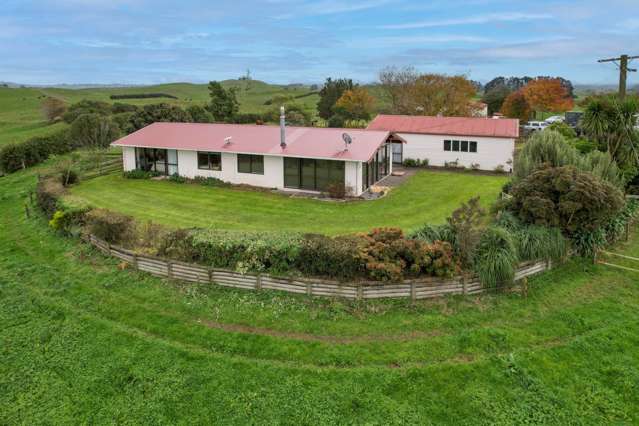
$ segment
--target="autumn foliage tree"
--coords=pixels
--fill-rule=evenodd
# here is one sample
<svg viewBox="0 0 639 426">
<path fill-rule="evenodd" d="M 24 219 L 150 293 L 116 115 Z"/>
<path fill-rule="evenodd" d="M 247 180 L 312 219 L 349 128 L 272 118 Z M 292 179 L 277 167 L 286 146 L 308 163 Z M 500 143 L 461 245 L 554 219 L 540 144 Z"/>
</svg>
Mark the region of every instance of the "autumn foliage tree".
<svg viewBox="0 0 639 426">
<path fill-rule="evenodd" d="M 62 117 L 62 115 L 66 112 L 67 108 L 65 103 L 61 100 L 57 98 L 51 97 L 47 97 L 42 103 L 42 111 L 45 117 L 49 121 L 53 121 Z"/>
<path fill-rule="evenodd" d="M 532 112 L 531 108 L 527 101 L 525 96 L 521 90 L 519 90 L 510 94 L 504 101 L 501 110 L 502 114 L 510 118 L 517 118 L 521 121 L 528 121 Z"/>
<path fill-rule="evenodd" d="M 560 79 L 554 78 L 541 78 L 531 81 L 521 90 L 528 104 L 534 112 L 546 112 L 550 111 L 557 112 L 564 112 L 570 110 L 573 106 L 573 100 L 568 91 Z"/>
<path fill-rule="evenodd" d="M 389 101 L 392 112 L 396 114 L 418 115 L 471 116 L 473 111 L 471 102 L 476 90 L 474 85 L 465 76 L 448 76 L 440 74 L 421 74 L 411 67 L 402 69 L 386 68 L 380 72 L 380 82 L 384 93 Z"/>
<path fill-rule="evenodd" d="M 373 110 L 375 101 L 374 97 L 370 95 L 366 89 L 361 87 L 354 87 L 353 89 L 345 91 L 337 101 L 334 108 L 335 112 L 342 115 L 347 119 L 354 120 L 358 120 L 362 119 L 366 120 L 370 119 L 371 114 Z"/>
</svg>

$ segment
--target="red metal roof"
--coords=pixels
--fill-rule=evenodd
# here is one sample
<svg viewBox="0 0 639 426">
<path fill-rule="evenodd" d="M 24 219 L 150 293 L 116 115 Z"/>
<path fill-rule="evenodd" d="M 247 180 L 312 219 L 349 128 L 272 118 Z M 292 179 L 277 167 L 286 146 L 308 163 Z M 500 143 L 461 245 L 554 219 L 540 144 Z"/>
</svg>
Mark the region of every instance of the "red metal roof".
<svg viewBox="0 0 639 426">
<path fill-rule="evenodd" d="M 519 119 L 500 119 L 469 117 L 443 117 L 421 116 L 387 115 L 380 114 L 368 125 L 367 130 L 383 130 L 400 133 L 429 134 L 459 136 L 494 137 L 503 138 L 517 138 L 519 134 Z"/>
<path fill-rule="evenodd" d="M 111 145 L 185 150 L 256 154 L 358 161 L 368 161 L 389 136 L 389 132 L 358 129 L 316 128 L 310 127 L 286 127 L 286 148 L 280 148 L 280 126 L 225 124 L 174 123 L 154 123 L 116 141 Z M 353 140 L 346 151 L 345 144 L 342 138 L 342 133 L 348 133 Z M 227 137 L 231 137 L 231 143 L 224 143 Z"/>
</svg>

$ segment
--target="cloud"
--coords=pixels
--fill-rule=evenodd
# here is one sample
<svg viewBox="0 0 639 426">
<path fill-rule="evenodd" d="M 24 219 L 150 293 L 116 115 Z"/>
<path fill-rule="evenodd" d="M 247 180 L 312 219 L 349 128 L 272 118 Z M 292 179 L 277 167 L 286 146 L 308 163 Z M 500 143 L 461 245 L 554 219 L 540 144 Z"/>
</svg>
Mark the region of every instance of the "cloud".
<svg viewBox="0 0 639 426">
<path fill-rule="evenodd" d="M 313 1 L 306 3 L 300 7 L 292 7 L 291 12 L 277 15 L 275 19 L 288 19 L 306 16 L 316 16 L 338 14 L 356 12 L 379 7 L 388 4 L 392 0 L 380 0 L 354 1 L 323 0 L 319 1 Z M 277 2 L 278 5 L 284 2 Z"/>
<path fill-rule="evenodd" d="M 553 19 L 553 15 L 547 14 L 511 12 L 502 13 L 484 14 L 459 18 L 447 19 L 429 20 L 416 22 L 397 24 L 384 25 L 379 28 L 386 29 L 409 29 L 437 27 L 479 24 L 484 24 L 494 22 L 510 22 L 523 21 Z"/>
<path fill-rule="evenodd" d="M 490 38 L 481 36 L 465 35 L 446 34 L 442 35 L 428 35 L 375 37 L 367 38 L 363 40 L 356 40 L 346 43 L 346 47 L 361 48 L 371 47 L 376 49 L 382 47 L 395 47 L 400 46 L 436 44 L 461 43 L 471 43 L 476 44 L 493 42 L 494 40 Z"/>
</svg>

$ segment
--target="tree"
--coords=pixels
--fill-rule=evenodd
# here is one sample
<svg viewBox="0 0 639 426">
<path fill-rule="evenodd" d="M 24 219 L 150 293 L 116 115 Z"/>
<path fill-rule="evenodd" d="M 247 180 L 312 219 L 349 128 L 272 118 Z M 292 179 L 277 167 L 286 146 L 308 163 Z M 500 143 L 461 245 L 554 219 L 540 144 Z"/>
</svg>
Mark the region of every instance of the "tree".
<svg viewBox="0 0 639 426">
<path fill-rule="evenodd" d="M 502 106 L 501 111 L 506 117 L 513 118 L 517 118 L 521 121 L 528 121 L 532 113 L 531 108 L 521 90 L 519 90 L 510 94 L 504 101 Z"/>
<path fill-rule="evenodd" d="M 515 92 L 519 90 L 528 84 L 528 83 L 534 79 L 528 76 L 520 77 L 505 77 L 501 76 L 495 78 L 489 82 L 484 86 L 484 91 L 487 92 L 500 88 L 506 88 L 510 92 Z"/>
<path fill-rule="evenodd" d="M 508 87 L 504 86 L 499 86 L 487 91 L 485 91 L 481 101 L 488 105 L 488 114 L 491 115 L 496 112 L 500 111 L 506 98 L 512 93 Z"/>
<path fill-rule="evenodd" d="M 521 181 L 514 185 L 511 192 L 512 197 L 510 209 L 525 223 L 561 228 L 566 234 L 571 236 L 580 232 L 590 232 L 598 229 L 623 208 L 624 200 L 622 192 L 611 184 L 601 180 L 590 173 L 580 171 L 570 165 L 562 167 L 550 167 L 537 170 Z"/>
<path fill-rule="evenodd" d="M 70 138 L 78 145 L 95 149 L 100 148 L 106 148 L 115 140 L 119 137 L 119 130 L 117 126 L 110 118 L 96 113 L 80 115 L 72 124 L 70 130 Z"/>
<path fill-rule="evenodd" d="M 332 80 L 329 76 L 319 93 L 320 99 L 317 104 L 318 114 L 321 118 L 328 120 L 334 113 L 334 107 L 345 91 L 354 89 L 355 86 L 351 79 L 342 79 Z"/>
<path fill-rule="evenodd" d="M 351 90 L 346 90 L 338 100 L 335 105 L 334 110 L 341 115 L 350 120 L 357 120 L 362 119 L 366 120 L 370 119 L 374 106 L 375 100 L 365 88 L 356 87 Z"/>
<path fill-rule="evenodd" d="M 186 112 L 191 116 L 193 122 L 198 123 L 212 123 L 214 120 L 213 115 L 205 108 L 199 105 L 192 105 L 187 108 Z"/>
<path fill-rule="evenodd" d="M 65 113 L 67 108 L 65 103 L 61 100 L 57 98 L 51 97 L 47 97 L 42 103 L 42 110 L 44 115 L 47 120 L 51 122 L 61 118 L 64 113 Z"/>
<path fill-rule="evenodd" d="M 387 68 L 380 72 L 380 80 L 383 91 L 390 103 L 392 112 L 396 114 L 418 115 L 471 116 L 473 112 L 471 101 L 475 93 L 475 87 L 465 76 L 449 76 L 438 74 L 419 74 L 414 68 L 408 67 L 403 69 Z"/>
<path fill-rule="evenodd" d="M 562 112 L 570 110 L 573 106 L 573 100 L 570 96 L 567 90 L 562 84 L 561 80 L 557 79 L 540 78 L 529 82 L 522 90 L 524 97 L 534 112 L 546 112 L 550 111 L 557 112 Z"/>
<path fill-rule="evenodd" d="M 103 115 L 110 115 L 112 112 L 112 105 L 106 102 L 89 100 L 85 99 L 71 105 L 63 116 L 63 120 L 67 123 L 71 124 L 75 119 L 84 114 L 90 114 L 95 113 Z"/>
<path fill-rule="evenodd" d="M 233 116 L 239 112 L 239 103 L 236 96 L 236 88 L 230 88 L 226 91 L 218 81 L 211 81 L 208 86 L 209 94 L 211 99 L 208 108 L 215 121 L 228 121 L 232 120 Z"/>
<path fill-rule="evenodd" d="M 600 150 L 606 151 L 613 157 L 624 173 L 626 180 L 631 180 L 637 173 L 639 165 L 639 136 L 635 129 L 636 117 L 639 112 L 639 104 L 633 97 L 620 100 L 615 97 L 595 97 L 586 105 L 582 122 L 583 130 L 587 136 L 597 142 Z"/>
<path fill-rule="evenodd" d="M 182 108 L 164 103 L 154 104 L 146 105 L 140 110 L 131 116 L 131 125 L 133 132 L 151 124 L 157 122 L 192 122 L 191 116 L 185 111 Z"/>
</svg>

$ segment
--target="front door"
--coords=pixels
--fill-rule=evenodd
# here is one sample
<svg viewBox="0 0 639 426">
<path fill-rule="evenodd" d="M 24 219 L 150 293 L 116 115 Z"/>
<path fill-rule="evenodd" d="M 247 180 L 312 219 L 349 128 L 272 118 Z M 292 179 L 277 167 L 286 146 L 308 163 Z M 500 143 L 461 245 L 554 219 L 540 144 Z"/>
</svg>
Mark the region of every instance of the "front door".
<svg viewBox="0 0 639 426">
<path fill-rule="evenodd" d="M 396 164 L 401 165 L 403 162 L 403 143 L 393 142 L 392 145 L 392 158 L 393 164 Z"/>
</svg>

